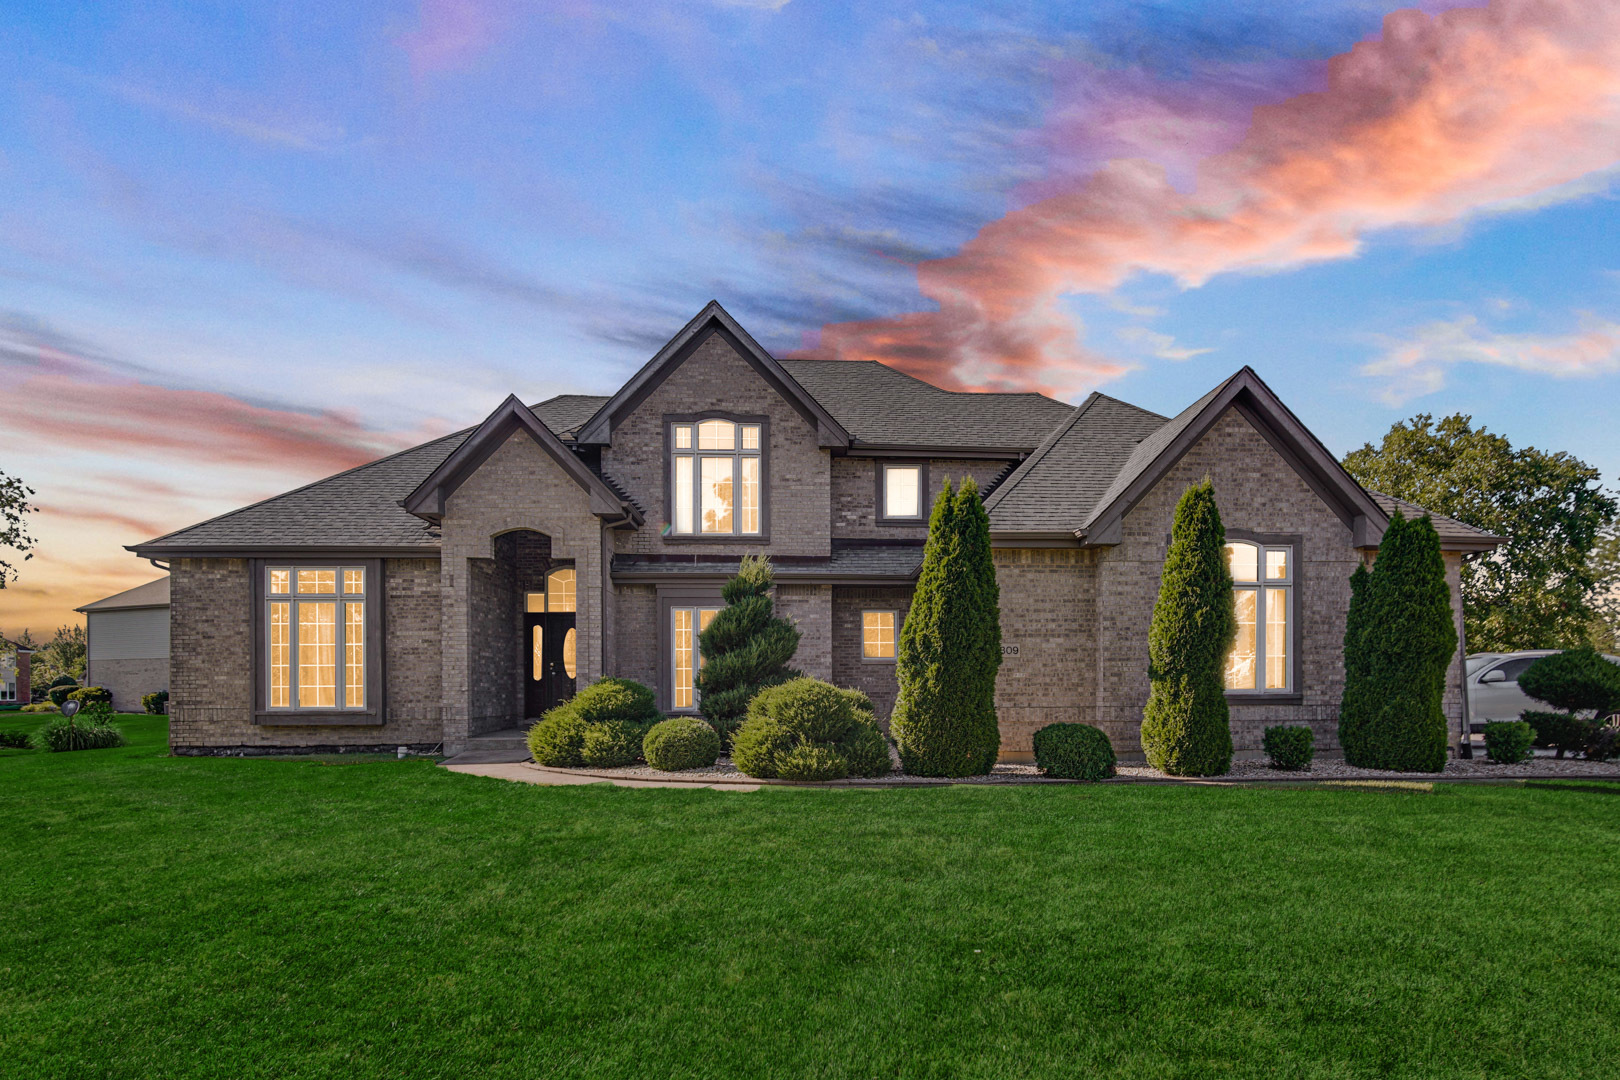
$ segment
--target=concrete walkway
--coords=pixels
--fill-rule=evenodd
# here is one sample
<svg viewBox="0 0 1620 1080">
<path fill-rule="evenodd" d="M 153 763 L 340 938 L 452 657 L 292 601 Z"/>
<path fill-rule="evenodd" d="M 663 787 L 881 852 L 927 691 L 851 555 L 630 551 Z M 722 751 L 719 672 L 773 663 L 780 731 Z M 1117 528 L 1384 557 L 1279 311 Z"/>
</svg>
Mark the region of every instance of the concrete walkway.
<svg viewBox="0 0 1620 1080">
<path fill-rule="evenodd" d="M 615 786 L 641 788 L 684 788 L 705 787 L 715 790 L 752 792 L 759 790 L 760 784 L 696 784 L 690 781 L 665 781 L 599 777 L 543 768 L 531 763 L 446 763 L 441 766 L 452 772 L 541 785 L 581 785 L 607 783 Z"/>
</svg>

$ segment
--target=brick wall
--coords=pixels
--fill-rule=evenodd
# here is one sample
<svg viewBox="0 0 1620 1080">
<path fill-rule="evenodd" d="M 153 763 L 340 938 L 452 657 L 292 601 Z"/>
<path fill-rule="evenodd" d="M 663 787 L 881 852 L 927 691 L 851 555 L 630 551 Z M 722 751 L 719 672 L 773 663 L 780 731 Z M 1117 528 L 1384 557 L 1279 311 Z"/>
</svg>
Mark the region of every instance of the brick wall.
<svg viewBox="0 0 1620 1080">
<path fill-rule="evenodd" d="M 604 609 L 615 602 L 604 559 L 601 521 L 590 512 L 588 494 L 525 432 L 516 432 L 479 467 L 448 500 L 441 530 L 442 677 L 446 750 L 458 753 L 472 734 L 522 723 L 521 696 L 512 693 L 520 629 L 505 597 L 515 597 L 518 583 L 515 557 L 497 558 L 494 539 L 516 530 L 532 530 L 548 536 L 552 561 L 574 565 L 577 585 L 578 685 L 586 686 L 604 674 Z"/>
<path fill-rule="evenodd" d="M 168 688 L 169 672 L 169 659 L 163 658 L 100 659 L 89 662 L 86 680 L 87 685 L 101 686 L 112 694 L 114 708 L 120 712 L 144 712 L 142 699 L 144 695 Z"/>
<path fill-rule="evenodd" d="M 1095 722 L 1095 677 L 1096 629 L 1095 618 L 1096 552 L 1075 548 L 995 549 L 994 555 L 1000 598 L 1000 617 L 1004 656 L 995 687 L 1002 760 L 1031 761 L 1033 731 L 1052 723 Z"/>
<path fill-rule="evenodd" d="M 383 726 L 264 726 L 253 722 L 253 604 L 248 560 L 237 559 L 175 559 L 171 564 L 170 746 L 175 753 L 262 752 L 284 749 L 392 749 L 400 744 L 427 751 L 442 740 L 436 677 L 419 672 L 438 663 L 437 599 L 426 599 L 436 588 L 436 560 L 389 560 L 384 563 L 386 722 Z"/>
<path fill-rule="evenodd" d="M 832 459 L 831 470 L 832 528 L 834 537 L 872 539 L 927 538 L 926 517 L 947 476 L 955 486 L 965 476 L 972 475 L 982 490 L 1006 469 L 1008 462 L 964 459 L 928 459 L 929 491 L 924 503 L 924 521 L 915 525 L 878 525 L 877 520 L 877 470 L 885 460 L 847 456 Z"/>
<path fill-rule="evenodd" d="M 896 637 L 909 610 L 913 589 L 909 586 L 901 588 L 877 587 L 834 587 L 832 603 L 832 681 L 838 686 L 862 689 L 872 700 L 876 717 L 886 731 L 898 691 L 894 661 L 868 661 L 863 656 L 863 612 L 870 610 L 892 610 L 896 612 Z"/>
<path fill-rule="evenodd" d="M 733 556 L 751 552 L 825 556 L 830 552 L 829 453 L 817 447 L 817 428 L 793 408 L 718 334 L 712 334 L 612 432 L 613 446 L 602 449 L 602 468 L 627 490 L 646 511 L 648 522 L 643 529 L 615 534 L 616 550 L 623 552 L 672 552 Z M 696 414 L 710 409 L 770 417 L 768 490 L 770 542 L 742 539 L 735 542 L 670 542 L 660 535 L 666 519 L 664 415 Z"/>
<path fill-rule="evenodd" d="M 656 690 L 659 686 L 660 659 L 659 655 L 658 610 L 656 587 L 652 585 L 619 585 L 617 589 L 617 662 L 612 674 L 636 681 Z"/>
<path fill-rule="evenodd" d="M 801 633 L 801 639 L 792 664 L 806 675 L 827 681 L 833 681 L 833 644 L 832 585 L 777 585 L 774 591 L 775 610 L 777 614 L 792 620 Z"/>
</svg>

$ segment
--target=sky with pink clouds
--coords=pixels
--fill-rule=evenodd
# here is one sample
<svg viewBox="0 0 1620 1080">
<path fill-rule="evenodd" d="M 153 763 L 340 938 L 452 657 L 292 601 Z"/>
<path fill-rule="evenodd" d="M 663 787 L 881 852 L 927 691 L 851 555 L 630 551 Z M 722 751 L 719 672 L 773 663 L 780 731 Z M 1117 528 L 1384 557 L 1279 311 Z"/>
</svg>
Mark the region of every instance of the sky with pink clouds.
<svg viewBox="0 0 1620 1080">
<path fill-rule="evenodd" d="M 1173 413 L 1237 367 L 1252 364 L 1336 453 L 1355 448 L 1413 412 L 1465 412 L 1517 442 L 1576 452 L 1618 480 L 1620 430 L 1611 417 L 1620 383 L 1620 6 L 1581 0 L 1432 3 L 1094 0 L 1084 5 L 689 0 L 672 4 L 471 0 L 264 4 L 39 2 L 0 9 L 0 468 L 36 488 L 38 552 L 0 597 L 0 633 L 49 632 L 82 604 L 157 575 L 123 547 L 481 419 L 506 396 L 611 391 L 707 300 L 716 297 L 777 354 L 876 358 L 955 388 L 1040 388 L 1071 399 L 1095 389 Z"/>
</svg>

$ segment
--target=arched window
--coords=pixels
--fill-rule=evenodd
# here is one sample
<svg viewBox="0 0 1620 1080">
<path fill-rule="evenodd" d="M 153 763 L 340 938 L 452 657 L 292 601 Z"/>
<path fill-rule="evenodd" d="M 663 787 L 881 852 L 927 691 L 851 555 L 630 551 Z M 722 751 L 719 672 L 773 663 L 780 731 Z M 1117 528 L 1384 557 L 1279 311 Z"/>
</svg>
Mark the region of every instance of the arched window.
<svg viewBox="0 0 1620 1080">
<path fill-rule="evenodd" d="M 1295 558 L 1293 546 L 1235 540 L 1226 544 L 1226 556 L 1233 581 L 1238 633 L 1226 660 L 1225 688 L 1232 693 L 1284 693 L 1293 690 L 1292 630 L 1295 614 Z"/>
</svg>

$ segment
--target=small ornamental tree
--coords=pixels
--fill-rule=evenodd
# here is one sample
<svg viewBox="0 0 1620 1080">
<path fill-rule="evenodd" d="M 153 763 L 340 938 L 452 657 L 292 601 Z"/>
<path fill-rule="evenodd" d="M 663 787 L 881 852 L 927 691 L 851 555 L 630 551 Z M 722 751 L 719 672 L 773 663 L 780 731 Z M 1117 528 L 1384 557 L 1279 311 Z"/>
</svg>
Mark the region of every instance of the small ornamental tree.
<svg viewBox="0 0 1620 1080">
<path fill-rule="evenodd" d="M 1409 521 L 1396 512 L 1385 535 L 1353 620 L 1347 620 L 1346 673 L 1361 671 L 1361 683 L 1353 692 L 1348 683 L 1341 713 L 1340 737 L 1349 765 L 1401 771 L 1440 772 L 1447 758 L 1447 729 L 1443 706 L 1446 674 L 1458 643 L 1438 535 L 1427 516 Z"/>
<path fill-rule="evenodd" d="M 1178 502 L 1149 633 L 1149 670 L 1151 686 L 1140 737 L 1148 763 L 1172 776 L 1214 776 L 1229 771 L 1233 750 L 1223 670 L 1237 631 L 1232 579 L 1225 554 L 1225 534 L 1210 479 L 1188 488 Z"/>
<path fill-rule="evenodd" d="M 1350 578 L 1351 594 L 1346 620 L 1346 629 L 1343 645 L 1343 660 L 1345 671 L 1345 683 L 1341 701 L 1339 725 L 1339 739 L 1347 758 L 1359 756 L 1369 711 L 1367 694 L 1370 681 L 1363 641 L 1371 581 L 1371 573 L 1364 564 L 1358 566 Z"/>
<path fill-rule="evenodd" d="M 1526 711 L 1520 715 L 1536 731 L 1536 745 L 1556 747 L 1560 759 L 1568 751 L 1578 752 L 1587 746 L 1599 721 L 1620 708 L 1620 667 L 1606 659 L 1590 646 L 1582 647 L 1542 657 L 1529 666 L 1518 679 L 1519 688 L 1528 695 L 1553 707 L 1557 712 Z"/>
<path fill-rule="evenodd" d="M 700 710 L 726 744 L 747 713 L 749 702 L 760 690 L 798 678 L 801 673 L 787 666 L 796 651 L 801 635 L 791 622 L 775 615 L 771 594 L 773 572 L 768 560 L 760 556 L 744 556 L 737 574 L 722 587 L 722 597 L 728 606 L 716 613 L 699 639 L 703 663 L 696 676 Z"/>
<path fill-rule="evenodd" d="M 988 518 L 974 480 L 967 476 L 954 493 L 948 478 L 933 507 L 919 581 L 898 642 L 896 669 L 899 689 L 890 725 L 905 771 L 914 775 L 952 777 L 989 773 L 1000 751 L 999 731 L 994 702 L 995 681 L 1001 660 L 999 593 L 991 550 Z"/>
</svg>

